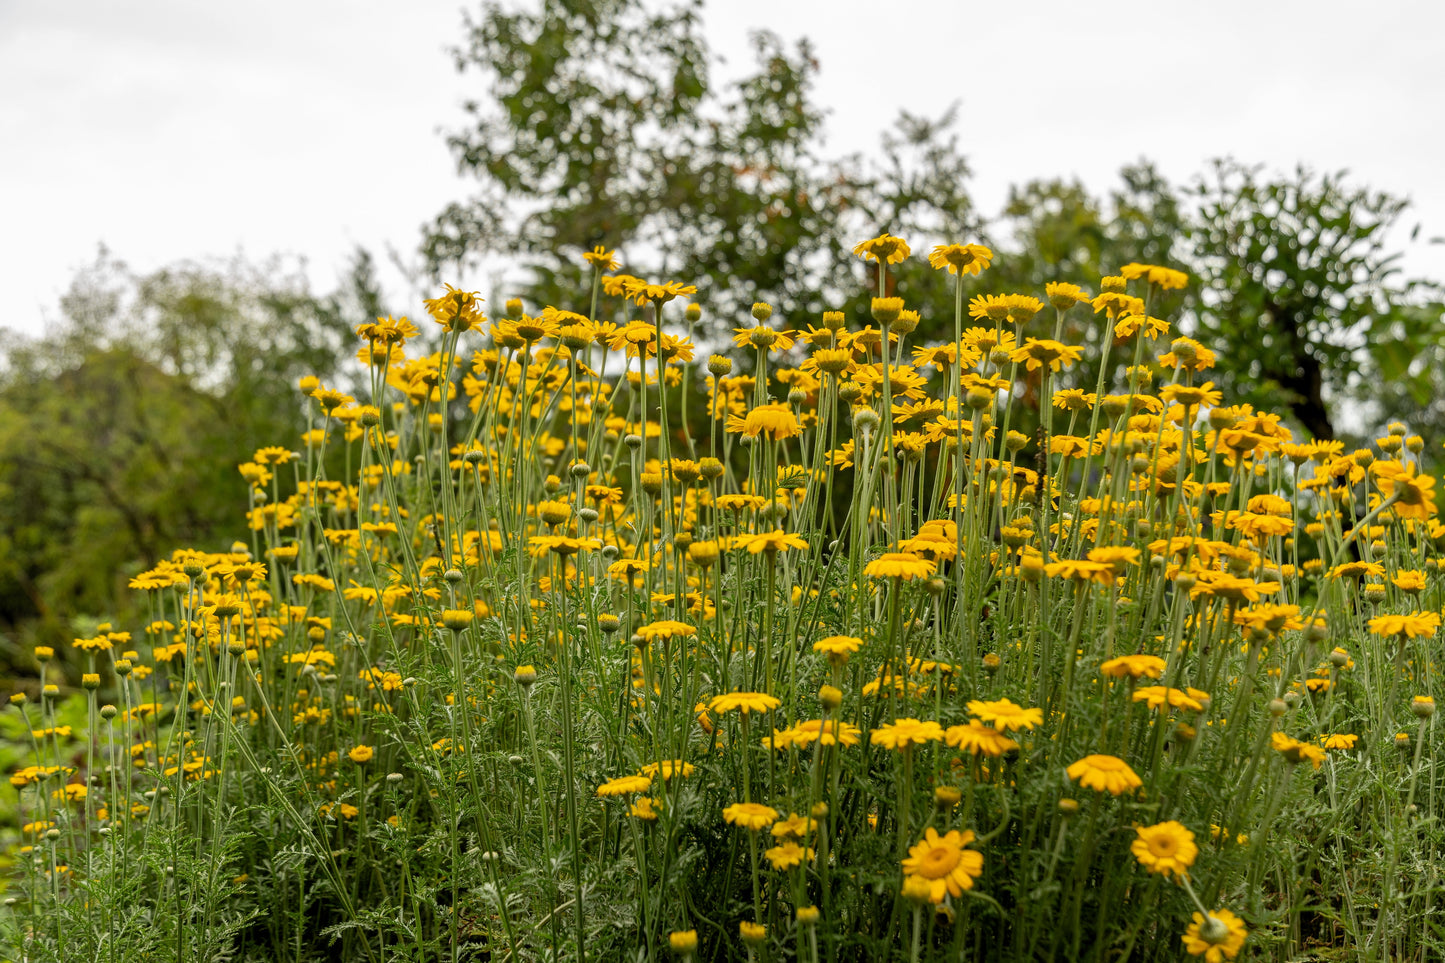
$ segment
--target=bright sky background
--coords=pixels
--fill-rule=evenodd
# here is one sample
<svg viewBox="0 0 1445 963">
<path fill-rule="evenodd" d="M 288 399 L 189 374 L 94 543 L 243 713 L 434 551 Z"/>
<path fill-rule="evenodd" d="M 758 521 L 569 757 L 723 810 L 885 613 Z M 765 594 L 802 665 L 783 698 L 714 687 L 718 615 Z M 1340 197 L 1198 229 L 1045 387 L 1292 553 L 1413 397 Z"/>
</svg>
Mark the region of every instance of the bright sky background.
<svg viewBox="0 0 1445 963">
<path fill-rule="evenodd" d="M 455 0 L 254 0 L 236 4 L 199 0 L 0 0 L 0 324 L 39 334 L 76 270 L 92 261 L 100 243 L 141 272 L 190 257 L 284 253 L 305 257 L 315 290 L 330 291 L 355 244 L 414 252 L 420 225 L 469 188 L 457 176 L 438 131 L 461 122 L 460 100 L 481 94 L 455 73 L 444 48 L 460 35 L 462 4 Z M 976 174 L 971 190 L 984 213 L 996 213 L 1010 184 L 1036 177 L 1076 176 L 1097 192 L 1113 185 L 1119 166 L 1147 155 L 1173 180 L 1186 180 L 1223 153 L 1289 171 L 1300 161 L 1321 169 L 1349 168 L 1362 183 L 1414 199 L 1410 220 L 1424 225 L 1405 262 L 1413 272 L 1445 279 L 1445 246 L 1424 243 L 1445 233 L 1445 59 L 1438 55 L 1445 3 L 1381 0 L 1364 6 L 1332 0 L 1144 0 L 1095 4 L 1066 0 L 1008 3 L 709 0 L 709 40 L 736 70 L 748 64 L 747 31 L 764 26 L 787 38 L 809 35 L 823 68 L 816 96 L 830 111 L 830 148 L 869 151 L 900 108 L 933 115 L 960 99 L 961 142 Z M 385 274 L 394 308 L 415 312 L 399 272 Z"/>
</svg>

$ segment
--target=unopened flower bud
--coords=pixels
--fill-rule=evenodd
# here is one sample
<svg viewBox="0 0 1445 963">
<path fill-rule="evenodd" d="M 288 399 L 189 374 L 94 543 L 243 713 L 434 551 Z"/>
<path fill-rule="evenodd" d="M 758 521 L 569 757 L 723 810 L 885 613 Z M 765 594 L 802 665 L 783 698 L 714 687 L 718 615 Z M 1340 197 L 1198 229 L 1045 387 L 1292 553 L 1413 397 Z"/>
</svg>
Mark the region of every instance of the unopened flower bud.
<svg viewBox="0 0 1445 963">
<path fill-rule="evenodd" d="M 881 327 L 888 328 L 898 317 L 903 308 L 904 303 L 901 298 L 884 298 L 874 297 L 871 302 L 871 313 L 873 318 Z"/>
<path fill-rule="evenodd" d="M 1225 922 L 1212 914 L 1206 914 L 1203 922 L 1198 929 L 1198 933 L 1201 940 L 1212 945 L 1224 944 L 1230 937 L 1230 929 Z"/>
<path fill-rule="evenodd" d="M 442 614 L 442 624 L 448 629 L 455 632 L 462 632 L 469 627 L 474 617 L 474 612 L 470 610 L 458 609 L 456 610 L 444 610 Z"/>
</svg>

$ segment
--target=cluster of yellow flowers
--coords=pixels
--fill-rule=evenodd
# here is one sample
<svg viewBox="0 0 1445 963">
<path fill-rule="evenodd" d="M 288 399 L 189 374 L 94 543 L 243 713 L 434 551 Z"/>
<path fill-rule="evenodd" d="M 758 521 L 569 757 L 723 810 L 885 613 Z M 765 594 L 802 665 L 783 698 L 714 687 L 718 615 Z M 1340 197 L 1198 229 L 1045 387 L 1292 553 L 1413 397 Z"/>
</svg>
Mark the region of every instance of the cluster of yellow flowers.
<svg viewBox="0 0 1445 963">
<path fill-rule="evenodd" d="M 617 274 L 613 251 L 587 253 L 594 276 L 587 313 L 513 303 L 489 320 L 477 295 L 452 288 L 427 304 L 440 350 L 411 354 L 422 333 L 405 317 L 358 326 L 369 391 L 363 400 L 306 379 L 311 424 L 298 449 L 264 447 L 239 468 L 249 492 L 249 540 L 222 554 L 184 551 L 132 580 L 153 613 L 145 647 L 114 631 L 75 641 L 94 709 L 107 697 L 89 749 L 129 758 L 125 772 L 90 794 L 82 781 L 27 799 L 32 835 L 191 817 L 188 804 L 223 811 L 249 786 L 290 775 L 305 801 L 286 811 L 312 842 L 383 812 L 388 832 L 438 835 L 460 859 L 460 823 L 492 854 L 476 878 L 501 895 L 487 939 L 517 953 L 526 913 L 575 919 L 574 953 L 586 956 L 594 885 L 622 860 L 637 888 L 632 945 L 700 955 L 724 916 L 749 960 L 790 944 L 801 956 L 865 945 L 886 956 L 909 941 L 893 931 L 912 915 L 912 960 L 987 932 L 1005 959 L 1072 954 L 1141 936 L 1136 900 L 1194 918 L 1172 944 L 1212 962 L 1238 956 L 1251 922 L 1276 944 L 1300 938 L 1272 906 L 1295 897 L 1295 859 L 1266 864 L 1291 792 L 1338 794 L 1378 776 L 1408 786 L 1404 806 L 1437 802 L 1417 787 L 1429 741 L 1444 527 L 1437 521 L 1433 478 L 1418 471 L 1423 441 L 1395 424 L 1368 450 L 1298 440 L 1276 414 L 1226 404 L 1207 374 L 1217 357 L 1157 315 L 1189 277 L 1168 267 L 1130 263 L 1091 293 L 1064 282 L 1032 295 L 966 294 L 994 258 L 981 244 L 936 246 L 926 260 L 958 285 L 951 340 L 911 345 L 923 319 L 885 284 L 911 248 L 887 233 L 854 249 L 877 267 L 879 290 L 866 320 L 831 311 L 802 331 L 782 328 L 760 303 L 732 340 L 742 354 L 694 364 L 701 306 L 669 307 L 695 289 Z M 16 788 L 70 778 L 47 697 L 33 731 L 35 759 L 10 777 Z M 676 867 L 746 852 L 706 881 L 726 891 L 692 895 Z M 399 804 L 396 788 L 417 781 L 451 815 Z M 456 942 L 465 891 L 437 924 Z M 572 874 L 566 908 L 548 887 L 555 871 Z M 475 788 L 502 758 L 521 774 Z M 1092 364 L 1093 390 L 1060 382 Z M 357 900 L 387 898 L 369 880 Z"/>
</svg>

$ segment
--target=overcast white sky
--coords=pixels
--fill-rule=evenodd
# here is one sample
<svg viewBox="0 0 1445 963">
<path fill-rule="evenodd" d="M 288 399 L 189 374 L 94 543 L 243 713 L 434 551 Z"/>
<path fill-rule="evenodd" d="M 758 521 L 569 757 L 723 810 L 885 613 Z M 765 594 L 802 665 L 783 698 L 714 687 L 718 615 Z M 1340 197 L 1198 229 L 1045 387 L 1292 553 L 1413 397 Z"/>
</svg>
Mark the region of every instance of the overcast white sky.
<svg viewBox="0 0 1445 963">
<path fill-rule="evenodd" d="M 459 0 L 249 0 L 244 4 L 197 0 L 0 0 L 0 324 L 38 334 L 76 269 L 92 261 L 100 242 L 138 271 L 207 255 L 287 253 L 306 257 L 316 290 L 330 290 L 354 245 L 415 251 L 419 225 L 465 191 L 438 132 L 461 121 L 460 100 L 482 94 L 454 72 L 444 48 L 461 34 Z M 1135 0 L 1106 3 L 1053 0 L 1011 3 L 710 0 L 709 41 L 737 67 L 747 62 L 747 30 L 765 26 L 788 38 L 810 36 L 823 66 L 817 97 L 830 110 L 830 146 L 836 151 L 870 150 L 899 108 L 933 115 L 960 99 L 962 144 L 975 172 L 973 192 L 984 213 L 996 213 L 1010 184 L 1042 176 L 1077 176 L 1097 191 L 1111 186 L 1120 165 L 1146 155 L 1174 180 L 1185 180 L 1223 153 L 1289 170 L 1299 161 L 1321 169 L 1349 168 L 1361 182 L 1412 198 L 1422 240 L 1406 251 L 1410 270 L 1445 279 L 1445 246 L 1423 243 L 1445 232 L 1445 59 L 1439 55 L 1445 3 L 1386 1 L 1363 5 L 1332 0 Z M 416 311 L 395 274 L 387 277 L 397 309 Z"/>
</svg>

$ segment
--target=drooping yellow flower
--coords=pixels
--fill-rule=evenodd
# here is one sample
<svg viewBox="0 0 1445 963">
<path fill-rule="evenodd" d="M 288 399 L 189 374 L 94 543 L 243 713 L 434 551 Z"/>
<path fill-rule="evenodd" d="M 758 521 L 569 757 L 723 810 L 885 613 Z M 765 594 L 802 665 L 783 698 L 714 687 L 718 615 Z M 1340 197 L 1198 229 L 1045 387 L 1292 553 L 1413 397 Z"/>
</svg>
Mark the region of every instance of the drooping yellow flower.
<svg viewBox="0 0 1445 963">
<path fill-rule="evenodd" d="M 84 801 L 88 795 L 88 787 L 81 783 L 69 783 L 52 792 L 52 798 L 68 802 Z"/>
<path fill-rule="evenodd" d="M 1132 695 L 1132 702 L 1147 702 L 1148 708 L 1157 710 L 1167 706 L 1198 712 L 1203 710 L 1203 704 L 1183 690 L 1162 686 L 1149 686 L 1136 689 Z"/>
<path fill-rule="evenodd" d="M 1010 305 L 1008 295 L 980 295 L 970 299 L 968 312 L 970 317 L 981 320 L 986 319 L 996 322 L 1000 322 L 1008 318 Z M 994 332 L 989 332 L 990 340 Z M 967 332 L 964 337 L 969 337 Z"/>
<path fill-rule="evenodd" d="M 609 251 L 601 245 L 597 245 L 591 251 L 582 253 L 582 259 L 599 272 L 615 271 L 619 265 L 615 257 L 616 251 Z"/>
<path fill-rule="evenodd" d="M 743 416 L 732 415 L 727 418 L 727 431 L 731 433 L 740 433 L 753 438 L 763 435 L 774 440 L 781 440 L 801 434 L 802 429 L 790 407 L 785 404 L 771 403 L 754 407 Z"/>
<path fill-rule="evenodd" d="M 1018 743 L 994 727 L 971 719 L 967 724 L 952 726 L 945 730 L 945 741 L 949 746 L 962 749 L 974 755 L 997 757 L 1018 748 Z"/>
<path fill-rule="evenodd" d="M 112 643 L 104 633 L 91 638 L 75 638 L 72 643 L 73 647 L 81 651 L 92 653 L 103 651 L 108 651 L 112 649 Z"/>
<path fill-rule="evenodd" d="M 723 810 L 723 815 L 726 822 L 756 832 L 765 829 L 779 818 L 778 811 L 762 804 L 745 802 L 732 804 Z"/>
<path fill-rule="evenodd" d="M 946 896 L 960 897 L 965 890 L 972 889 L 983 868 L 983 854 L 965 849 L 974 839 L 973 832 L 952 830 L 942 836 L 933 828 L 929 826 L 920 842 L 909 848 L 909 856 L 901 861 L 903 874 L 907 877 L 917 877 L 926 880 L 930 887 L 930 901 L 935 904 L 942 903 Z"/>
<path fill-rule="evenodd" d="M 1276 731 L 1271 734 L 1271 746 L 1288 761 L 1295 764 L 1305 761 L 1309 761 L 1315 770 L 1319 769 L 1325 760 L 1325 752 L 1319 747 L 1290 737 L 1284 733 Z"/>
<path fill-rule="evenodd" d="M 873 729 L 870 734 L 870 744 L 901 751 L 931 741 L 941 741 L 944 737 L 944 731 L 938 723 L 932 720 L 922 721 L 915 718 L 902 718 Z"/>
<path fill-rule="evenodd" d="M 1077 285 L 1065 282 L 1048 282 L 1045 287 L 1046 297 L 1055 308 L 1061 311 L 1067 311 L 1079 303 L 1089 301 L 1092 297 Z"/>
<path fill-rule="evenodd" d="M 1215 367 L 1216 361 L 1215 353 L 1194 339 L 1183 337 L 1171 341 L 1171 350 L 1158 357 L 1159 364 L 1167 368 L 1179 368 L 1190 371 L 1197 371 Z"/>
<path fill-rule="evenodd" d="M 1142 780 L 1123 760 L 1111 755 L 1091 754 L 1069 766 L 1066 771 L 1069 778 L 1087 788 L 1117 796 L 1142 785 Z"/>
<path fill-rule="evenodd" d="M 806 861 L 811 861 L 815 854 L 813 848 L 803 847 L 792 839 L 765 850 L 764 855 L 769 861 L 773 869 L 779 871 L 791 870 Z"/>
<path fill-rule="evenodd" d="M 796 813 L 790 813 L 787 819 L 781 819 L 772 826 L 770 832 L 776 839 L 791 838 L 801 839 L 817 828 L 817 821 L 813 818 L 801 816 Z"/>
<path fill-rule="evenodd" d="M 1368 576 L 1382 579 L 1385 573 L 1384 566 L 1378 562 L 1364 561 L 1350 561 L 1335 566 L 1326 572 L 1326 578 L 1337 579 L 1349 578 L 1360 579 Z"/>
<path fill-rule="evenodd" d="M 1093 549 L 1087 553 L 1087 559 L 1091 562 L 1107 564 L 1115 575 L 1123 575 L 1129 565 L 1138 565 L 1140 560 L 1140 550 L 1131 546 L 1105 546 Z"/>
<path fill-rule="evenodd" d="M 970 713 L 1002 732 L 1030 730 L 1043 722 L 1043 711 L 1038 708 L 1027 708 L 1017 705 L 1007 698 L 994 701 L 973 700 L 968 703 L 967 708 Z"/>
<path fill-rule="evenodd" d="M 1121 678 L 1130 677 L 1136 679 L 1143 677 L 1157 679 L 1161 677 L 1166 666 L 1165 660 L 1156 656 L 1141 654 L 1135 654 L 1117 657 L 1106 661 L 1100 666 L 1100 673 L 1106 677 Z"/>
<path fill-rule="evenodd" d="M 1193 921 L 1181 938 L 1188 953 L 1194 956 L 1203 956 L 1206 963 L 1219 963 L 1235 959 L 1247 938 L 1248 932 L 1241 919 L 1228 910 L 1218 909 L 1206 915 L 1196 911 L 1192 917 Z"/>
<path fill-rule="evenodd" d="M 1038 299 L 1028 295 L 1014 293 L 1004 296 L 1008 307 L 1007 316 L 1016 323 L 1021 325 L 1031 320 L 1043 307 L 1043 303 Z"/>
<path fill-rule="evenodd" d="M 731 511 L 756 510 L 768 504 L 768 500 L 760 496 L 745 494 L 727 494 L 717 497 L 714 503 L 715 507 L 722 510 Z"/>
<path fill-rule="evenodd" d="M 1118 580 L 1113 568 L 1109 563 L 1085 560 L 1063 559 L 1056 562 L 1047 563 L 1044 567 L 1045 575 L 1076 580 L 1081 582 L 1090 581 L 1111 587 Z"/>
<path fill-rule="evenodd" d="M 823 638 L 813 643 L 813 650 L 824 654 L 830 663 L 836 665 L 846 664 L 850 656 L 860 649 L 864 641 L 860 638 L 840 635 Z"/>
<path fill-rule="evenodd" d="M 1160 389 L 1160 397 L 1167 403 L 1180 405 L 1188 409 L 1204 406 L 1218 406 L 1222 401 L 1222 393 L 1215 389 L 1214 382 L 1206 382 L 1198 386 L 1188 386 L 1175 384 L 1167 385 Z"/>
<path fill-rule="evenodd" d="M 641 767 L 640 773 L 650 778 L 654 778 L 660 775 L 665 780 L 669 780 L 675 775 L 679 775 L 684 778 L 691 776 L 695 770 L 694 766 L 681 760 L 664 760 L 660 762 L 649 763 Z"/>
<path fill-rule="evenodd" d="M 681 637 L 688 637 L 697 635 L 697 628 L 691 625 L 671 620 L 661 620 L 644 625 L 636 629 L 636 634 L 647 641 L 651 641 Z"/>
<path fill-rule="evenodd" d="M 778 331 L 768 326 L 761 325 L 752 327 L 734 329 L 735 333 L 732 343 L 741 348 L 754 348 L 772 353 L 789 350 L 795 343 L 791 331 Z"/>
<path fill-rule="evenodd" d="M 628 815 L 635 818 L 650 822 L 658 818 L 659 801 L 652 797 L 640 797 L 628 807 Z"/>
<path fill-rule="evenodd" d="M 1143 300 L 1125 293 L 1106 290 L 1095 297 L 1091 303 L 1096 314 L 1103 311 L 1111 320 L 1126 314 L 1142 314 L 1145 307 Z"/>
<path fill-rule="evenodd" d="M 1414 595 L 1424 591 L 1428 584 L 1426 574 L 1418 570 L 1400 570 L 1391 577 L 1391 583 L 1404 592 Z"/>
<path fill-rule="evenodd" d="M 1203 596 L 1211 596 L 1236 601 L 1258 602 L 1262 594 L 1271 594 L 1280 590 L 1279 582 L 1256 582 L 1251 579 L 1222 572 L 1205 570 L 1197 573 L 1197 580 L 1190 590 L 1191 599 Z"/>
<path fill-rule="evenodd" d="M 610 780 L 597 788 L 596 792 L 598 796 L 604 798 L 628 795 L 635 793 L 645 792 L 651 787 L 651 780 L 648 776 L 636 775 L 629 775 Z"/>
<path fill-rule="evenodd" d="M 655 326 L 639 320 L 633 320 L 611 332 L 608 338 L 608 346 L 613 350 L 623 350 L 628 358 L 640 357 L 645 359 L 653 357 L 656 353 L 657 333 Z"/>
<path fill-rule="evenodd" d="M 761 713 L 777 709 L 782 702 L 771 694 L 752 692 L 733 692 L 714 697 L 709 704 L 709 710 L 720 714 L 731 711 L 737 711 L 744 715 L 754 712 Z"/>
<path fill-rule="evenodd" d="M 1187 285 L 1189 276 L 1184 272 L 1161 266 L 1136 263 L 1124 265 L 1120 270 L 1120 275 L 1128 280 L 1144 279 L 1147 283 L 1156 284 L 1163 290 L 1180 289 Z"/>
<path fill-rule="evenodd" d="M 69 774 L 75 771 L 69 767 L 53 766 L 27 766 L 19 769 L 9 777 L 10 784 L 17 789 L 22 789 L 31 784 L 57 773 Z M 153 710 L 160 707 L 153 706 Z"/>
<path fill-rule="evenodd" d="M 1435 479 L 1431 476 L 1418 474 L 1416 465 L 1403 466 L 1396 462 L 1377 462 L 1370 468 L 1382 493 L 1387 497 L 1397 497 L 1392 509 L 1398 518 L 1428 520 L 1438 512 L 1434 500 Z"/>
<path fill-rule="evenodd" d="M 461 291 L 445 283 L 446 293 L 440 297 L 422 301 L 435 322 L 454 332 L 461 332 L 469 330 L 486 320 L 481 309 L 482 299 L 474 292 Z"/>
<path fill-rule="evenodd" d="M 1367 624 L 1372 634 L 1383 636 L 1401 636 L 1409 639 L 1432 636 L 1440 629 L 1441 617 L 1437 612 L 1416 611 L 1409 614 L 1385 614 L 1370 619 Z"/>
<path fill-rule="evenodd" d="M 847 374 L 857 369 L 853 351 L 845 348 L 817 348 L 812 353 L 802 366 L 804 370 L 816 370 L 836 376 Z"/>
<path fill-rule="evenodd" d="M 853 250 L 854 254 L 868 260 L 890 264 L 899 263 L 909 256 L 911 250 L 906 241 L 885 232 L 877 237 L 859 243 Z"/>
<path fill-rule="evenodd" d="M 528 539 L 529 554 L 538 557 L 545 556 L 549 552 L 564 556 L 600 549 L 602 545 L 599 538 L 580 538 L 564 535 L 548 535 L 546 536 L 533 536 Z"/>
<path fill-rule="evenodd" d="M 779 529 L 769 532 L 741 535 L 737 537 L 736 546 L 745 549 L 752 554 L 767 552 L 774 553 L 790 549 L 805 550 L 809 548 L 808 542 L 799 535 Z"/>
<path fill-rule="evenodd" d="M 375 321 L 360 325 L 355 329 L 358 336 L 363 340 L 380 345 L 396 345 L 418 335 L 418 329 L 405 317 L 397 318 L 387 317 L 377 317 Z"/>
<path fill-rule="evenodd" d="M 927 578 L 935 573 L 936 563 L 908 552 L 886 553 L 866 566 L 863 574 L 870 578 L 883 578 L 892 577 L 907 581 L 919 578 Z"/>
<path fill-rule="evenodd" d="M 1082 348 L 1068 345 L 1050 339 L 1036 339 L 1031 337 L 1026 339 L 1024 345 L 1015 350 L 1010 356 L 1010 360 L 1015 363 L 1024 363 L 1027 371 L 1033 371 L 1046 367 L 1053 372 L 1058 372 L 1064 367 L 1069 367 L 1082 357 Z"/>
<path fill-rule="evenodd" d="M 624 286 L 624 295 L 639 306 L 652 302 L 659 306 L 681 296 L 689 296 L 696 293 L 696 287 L 675 281 L 658 284 L 649 283 L 632 277 Z"/>
<path fill-rule="evenodd" d="M 976 276 L 989 267 L 994 254 L 989 248 L 978 244 L 953 244 L 934 246 L 928 257 L 928 263 L 935 269 L 946 270 L 951 274 L 967 274 Z"/>
<path fill-rule="evenodd" d="M 1152 341 L 1169 332 L 1169 325 L 1166 320 L 1140 314 L 1127 314 L 1116 323 L 1115 330 L 1115 337 L 1120 339 L 1129 338 L 1142 329 L 1146 338 Z"/>
<path fill-rule="evenodd" d="M 1137 837 L 1131 846 L 1131 852 L 1148 871 L 1166 876 L 1187 876 L 1187 871 L 1193 864 L 1198 854 L 1194 834 L 1178 821 L 1168 821 L 1156 825 L 1136 828 Z"/>
<path fill-rule="evenodd" d="M 1074 388 L 1053 391 L 1052 403 L 1054 407 L 1069 411 L 1091 410 L 1097 402 L 1097 396 L 1093 393 Z M 1069 437 L 1067 436 L 1053 436 L 1057 437 Z"/>
<path fill-rule="evenodd" d="M 786 732 L 791 746 L 804 750 L 816 742 L 824 746 L 840 745 L 844 747 L 858 746 L 861 736 L 861 728 L 841 720 L 831 719 L 827 720 L 803 720 Z"/>
</svg>

